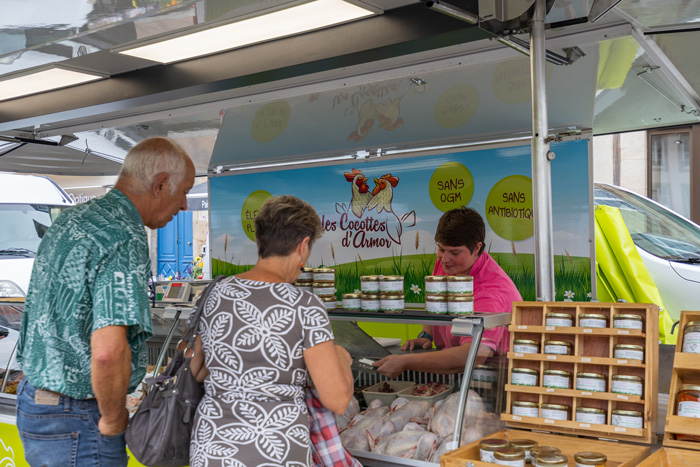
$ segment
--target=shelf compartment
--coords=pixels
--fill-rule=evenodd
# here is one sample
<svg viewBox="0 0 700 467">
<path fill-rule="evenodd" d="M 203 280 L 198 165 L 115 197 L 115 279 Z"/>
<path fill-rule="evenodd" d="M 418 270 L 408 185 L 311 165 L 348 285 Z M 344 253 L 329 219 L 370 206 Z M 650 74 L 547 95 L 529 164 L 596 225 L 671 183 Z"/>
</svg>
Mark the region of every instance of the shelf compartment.
<svg viewBox="0 0 700 467">
<path fill-rule="evenodd" d="M 611 401 L 638 403 L 645 403 L 644 399 L 638 396 L 617 394 L 606 392 L 599 392 L 581 391 L 573 389 L 567 389 L 547 388 L 539 386 L 534 387 L 530 386 L 523 386 L 507 384 L 504 390 L 522 393 L 537 394 L 552 396 L 555 395 L 566 397 L 570 397 L 586 399 L 597 399 Z"/>
</svg>

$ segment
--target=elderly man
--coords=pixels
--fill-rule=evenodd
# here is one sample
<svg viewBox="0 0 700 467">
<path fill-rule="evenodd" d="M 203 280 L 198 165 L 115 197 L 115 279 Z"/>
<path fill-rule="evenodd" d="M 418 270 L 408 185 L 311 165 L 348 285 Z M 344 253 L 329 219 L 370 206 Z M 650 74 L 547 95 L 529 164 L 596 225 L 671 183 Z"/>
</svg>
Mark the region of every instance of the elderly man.
<svg viewBox="0 0 700 467">
<path fill-rule="evenodd" d="M 18 360 L 25 375 L 18 388 L 17 423 L 28 463 L 33 466 L 127 466 L 124 432 L 127 424 L 126 395 L 136 389 L 145 374 L 147 358 L 145 342 L 153 333 L 147 291 L 151 271 L 145 226 L 154 229 L 165 226 L 180 210 L 187 209 L 186 195 L 194 184 L 195 168 L 188 155 L 176 144 L 165 138 L 149 138 L 135 146 L 127 155 L 115 187 L 104 196 L 66 210 L 48 230 L 38 250 L 25 306 L 18 348 Z"/>
</svg>

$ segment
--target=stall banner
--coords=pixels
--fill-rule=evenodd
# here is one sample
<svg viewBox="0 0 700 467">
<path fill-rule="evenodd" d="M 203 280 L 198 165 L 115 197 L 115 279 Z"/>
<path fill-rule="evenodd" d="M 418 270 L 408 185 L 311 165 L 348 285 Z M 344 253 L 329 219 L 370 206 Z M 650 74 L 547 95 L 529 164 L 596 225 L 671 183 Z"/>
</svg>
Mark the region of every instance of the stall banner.
<svg viewBox="0 0 700 467">
<path fill-rule="evenodd" d="M 432 273 L 436 255 L 434 236 L 438 220 L 445 211 L 462 206 L 475 208 L 485 220 L 487 231 L 485 248 L 512 278 L 525 300 L 535 300 L 533 207 L 531 169 L 531 150 L 529 145 L 405 158 L 358 161 L 352 163 L 220 176 L 210 179 L 212 274 L 234 274 L 250 268 L 257 260 L 254 220 L 265 199 L 287 193 L 305 200 L 315 208 L 323 224 L 324 234 L 314 245 L 307 267 L 335 267 L 337 295 L 360 290 L 360 275 L 404 275 L 405 302 L 424 302 L 424 276 Z M 588 140 L 551 144 L 556 157 L 552 163 L 552 190 L 556 299 L 588 300 L 591 292 L 591 253 L 588 163 Z"/>
</svg>

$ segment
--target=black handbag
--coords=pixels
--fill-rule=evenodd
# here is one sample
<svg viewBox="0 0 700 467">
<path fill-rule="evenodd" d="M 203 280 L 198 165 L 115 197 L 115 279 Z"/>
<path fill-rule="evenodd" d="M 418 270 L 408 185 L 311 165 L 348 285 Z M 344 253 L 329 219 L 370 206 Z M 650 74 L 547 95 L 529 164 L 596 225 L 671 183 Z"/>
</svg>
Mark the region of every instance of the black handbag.
<svg viewBox="0 0 700 467">
<path fill-rule="evenodd" d="M 196 408 L 204 394 L 203 384 L 196 381 L 190 370 L 190 362 L 192 357 L 199 320 L 208 296 L 216 283 L 226 276 L 217 276 L 206 288 L 199 298 L 187 331 L 181 341 L 187 343 L 186 348 L 179 350 L 163 372 L 158 377 L 147 380 L 148 390 L 147 395 L 130 421 L 125 432 L 125 440 L 131 452 L 139 462 L 146 466 L 161 467 L 172 467 L 187 466 L 189 462 L 189 453 L 190 439 Z"/>
</svg>

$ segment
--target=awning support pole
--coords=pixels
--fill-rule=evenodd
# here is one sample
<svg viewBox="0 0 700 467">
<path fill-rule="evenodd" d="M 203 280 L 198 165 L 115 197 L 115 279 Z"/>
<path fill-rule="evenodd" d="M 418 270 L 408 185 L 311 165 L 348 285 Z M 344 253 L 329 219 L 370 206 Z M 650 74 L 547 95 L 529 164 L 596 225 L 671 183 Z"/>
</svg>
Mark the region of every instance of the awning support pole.
<svg viewBox="0 0 700 467">
<path fill-rule="evenodd" d="M 546 0 L 535 0 L 534 14 L 531 23 L 530 48 L 532 115 L 533 127 L 532 150 L 533 193 L 535 248 L 535 270 L 536 298 L 546 301 L 555 301 L 554 277 L 552 213 L 551 196 L 551 168 L 550 164 L 553 154 L 549 152 L 546 83 L 546 56 L 545 33 Z"/>
</svg>

